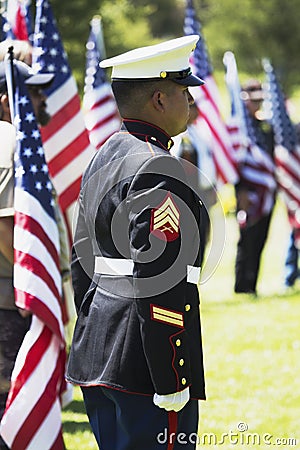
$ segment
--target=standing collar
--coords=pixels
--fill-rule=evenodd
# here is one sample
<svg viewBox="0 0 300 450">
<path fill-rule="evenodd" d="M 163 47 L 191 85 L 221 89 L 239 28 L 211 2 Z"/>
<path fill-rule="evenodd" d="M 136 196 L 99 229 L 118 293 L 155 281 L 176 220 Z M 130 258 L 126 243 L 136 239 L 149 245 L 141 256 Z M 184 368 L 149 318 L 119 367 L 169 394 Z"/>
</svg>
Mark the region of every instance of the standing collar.
<svg viewBox="0 0 300 450">
<path fill-rule="evenodd" d="M 163 149 L 169 151 L 174 144 L 172 138 L 160 128 L 150 123 L 134 119 L 123 119 L 123 122 L 121 130 L 125 130 L 139 139 L 145 142 L 148 142 L 154 145 L 158 146 Z"/>
</svg>

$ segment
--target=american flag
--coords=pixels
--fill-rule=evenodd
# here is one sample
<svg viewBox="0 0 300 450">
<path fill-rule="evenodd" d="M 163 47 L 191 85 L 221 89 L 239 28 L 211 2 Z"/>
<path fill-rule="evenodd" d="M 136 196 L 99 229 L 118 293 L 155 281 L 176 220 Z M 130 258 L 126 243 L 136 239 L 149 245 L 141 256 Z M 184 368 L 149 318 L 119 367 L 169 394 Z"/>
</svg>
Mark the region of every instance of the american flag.
<svg viewBox="0 0 300 450">
<path fill-rule="evenodd" d="M 90 144 L 88 132 L 85 126 L 76 82 L 71 72 L 67 57 L 62 44 L 49 0 L 37 0 L 34 39 L 33 67 L 39 72 L 50 72 L 55 73 L 55 78 L 50 88 L 46 90 L 48 110 L 52 118 L 49 124 L 41 129 L 42 139 L 44 146 L 50 174 L 57 192 L 61 209 L 67 218 L 78 196 L 83 171 L 95 152 L 95 148 Z M 71 220 L 66 220 L 69 227 Z"/>
<path fill-rule="evenodd" d="M 63 450 L 64 446 L 62 435 L 60 394 L 65 387 L 64 375 L 65 367 L 65 343 L 61 307 L 61 278 L 59 264 L 59 237 L 53 205 L 52 186 L 49 176 L 40 134 L 27 90 L 21 75 L 15 67 L 15 95 L 10 100 L 10 104 L 14 104 L 15 123 L 17 130 L 17 147 L 15 157 L 15 186 L 14 199 L 15 217 L 14 240 L 14 281 L 16 305 L 32 314 L 31 326 L 24 339 L 17 357 L 11 380 L 11 386 L 5 411 L 1 423 L 1 435 L 12 450 L 44 449 Z M 7 81 L 11 84 L 11 76 Z"/>
<path fill-rule="evenodd" d="M 29 8 L 31 1 L 29 0 L 7 0 L 6 17 L 7 22 L 8 26 L 7 28 L 6 37 L 16 39 L 23 40 L 27 40 L 29 39 L 27 17 L 29 18 Z"/>
<path fill-rule="evenodd" d="M 91 26 L 89 38 L 86 46 L 87 50 L 86 55 L 86 69 L 85 84 L 83 102 L 83 109 L 86 126 L 89 132 L 90 140 L 94 147 L 98 150 L 111 135 L 120 129 L 120 118 L 114 97 L 113 97 L 110 84 L 107 80 L 105 70 L 99 67 L 99 62 L 105 57 L 101 23 L 101 18 L 95 16 L 91 22 Z"/>
<path fill-rule="evenodd" d="M 235 57 L 232 52 L 226 52 L 223 59 L 226 70 L 226 82 L 231 100 L 231 117 L 228 126 L 230 133 L 233 147 L 235 151 L 235 158 L 239 172 L 240 182 L 247 185 L 252 192 L 252 205 L 251 210 L 247 211 L 248 215 L 248 219 L 256 219 L 270 212 L 274 204 L 274 193 L 276 189 L 275 172 L 275 167 L 272 158 L 262 149 L 257 145 L 255 132 L 251 124 L 250 116 L 246 107 L 241 98 L 241 90 Z"/>
<path fill-rule="evenodd" d="M 269 60 L 264 60 L 263 65 L 267 80 L 268 89 L 272 114 L 272 120 L 275 137 L 275 154 L 276 172 L 279 186 L 286 204 L 290 223 L 295 232 L 296 245 L 300 248 L 300 148 L 296 133 L 295 127 L 292 122 L 288 113 L 285 103 L 285 99 L 273 67 Z"/>
<path fill-rule="evenodd" d="M 204 121 L 208 126 L 212 134 L 213 140 L 213 154 L 218 176 L 222 182 L 235 184 L 238 179 L 238 174 L 234 158 L 234 154 L 229 134 L 219 108 L 219 94 L 217 86 L 213 76 L 212 69 L 207 50 L 201 30 L 200 22 L 197 19 L 192 0 L 187 0 L 184 27 L 184 33 L 187 35 L 195 34 L 200 36 L 191 60 L 191 64 L 194 68 L 195 74 L 204 80 L 206 84 L 198 88 L 192 88 L 191 92 L 195 99 L 198 108 L 200 112 L 200 120 Z"/>
</svg>

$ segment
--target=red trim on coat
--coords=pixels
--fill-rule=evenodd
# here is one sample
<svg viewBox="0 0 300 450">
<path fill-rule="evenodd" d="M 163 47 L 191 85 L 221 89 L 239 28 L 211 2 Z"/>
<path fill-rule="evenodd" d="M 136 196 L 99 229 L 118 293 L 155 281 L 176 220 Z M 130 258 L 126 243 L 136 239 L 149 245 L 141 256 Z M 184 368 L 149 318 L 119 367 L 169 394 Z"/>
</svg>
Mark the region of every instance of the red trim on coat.
<svg viewBox="0 0 300 450">
<path fill-rule="evenodd" d="M 66 378 L 66 381 L 73 385 L 75 385 L 83 388 L 96 387 L 103 387 L 114 390 L 129 394 L 135 395 L 148 396 L 152 396 L 155 394 L 151 394 L 138 392 L 126 390 L 125 388 L 119 388 L 108 384 L 102 383 L 101 382 L 93 384 L 94 383 L 86 384 L 82 384 L 78 382 L 72 381 Z"/>
<path fill-rule="evenodd" d="M 173 343 L 173 339 L 179 335 L 180 335 L 186 330 L 184 329 L 170 336 L 169 337 L 169 341 L 171 346 L 173 350 L 172 365 L 172 367 L 175 373 L 177 385 L 177 391 L 179 391 L 183 389 L 181 388 L 180 390 L 180 385 L 178 373 L 175 364 L 176 354 L 176 350 L 174 345 Z"/>
</svg>

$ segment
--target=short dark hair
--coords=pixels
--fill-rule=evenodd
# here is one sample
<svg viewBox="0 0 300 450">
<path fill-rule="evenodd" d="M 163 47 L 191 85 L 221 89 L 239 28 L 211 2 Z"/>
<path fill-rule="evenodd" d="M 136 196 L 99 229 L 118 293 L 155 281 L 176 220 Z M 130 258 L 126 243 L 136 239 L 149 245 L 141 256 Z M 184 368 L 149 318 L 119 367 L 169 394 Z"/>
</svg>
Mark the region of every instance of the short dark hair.
<svg viewBox="0 0 300 450">
<path fill-rule="evenodd" d="M 153 95 L 155 91 L 162 89 L 167 90 L 169 84 L 173 84 L 173 82 L 165 80 L 152 80 L 154 79 L 137 80 L 133 79 L 133 80 L 124 81 L 114 80 L 112 82 L 112 88 L 121 116 L 125 117 L 132 113 L 136 108 L 141 108 L 145 106 L 145 105 Z"/>
</svg>

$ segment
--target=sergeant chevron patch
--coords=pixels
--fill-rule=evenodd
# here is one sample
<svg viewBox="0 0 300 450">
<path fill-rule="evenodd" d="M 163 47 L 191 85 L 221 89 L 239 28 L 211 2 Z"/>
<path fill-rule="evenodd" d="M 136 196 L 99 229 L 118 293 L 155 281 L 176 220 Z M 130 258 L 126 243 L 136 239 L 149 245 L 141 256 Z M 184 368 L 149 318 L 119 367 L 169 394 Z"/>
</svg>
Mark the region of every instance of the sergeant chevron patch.
<svg viewBox="0 0 300 450">
<path fill-rule="evenodd" d="M 164 323 L 181 328 L 184 328 L 184 320 L 183 315 L 182 313 L 171 310 L 155 305 L 151 304 L 150 306 L 151 314 L 151 319 L 157 321 Z"/>
<path fill-rule="evenodd" d="M 158 238 L 162 240 L 173 241 L 179 237 L 179 222 L 180 216 L 179 211 L 170 193 L 168 194 L 162 203 L 158 207 L 151 210 L 151 215 L 150 232 Z"/>
</svg>

